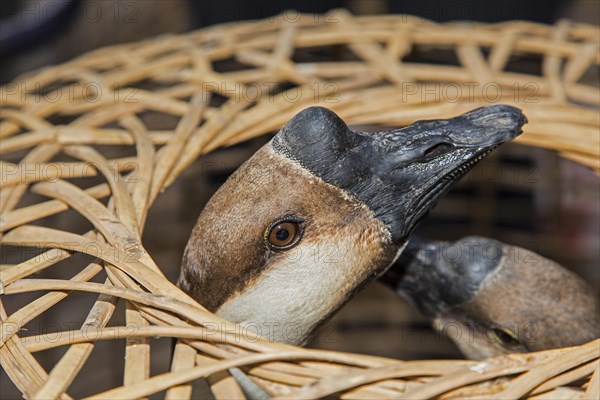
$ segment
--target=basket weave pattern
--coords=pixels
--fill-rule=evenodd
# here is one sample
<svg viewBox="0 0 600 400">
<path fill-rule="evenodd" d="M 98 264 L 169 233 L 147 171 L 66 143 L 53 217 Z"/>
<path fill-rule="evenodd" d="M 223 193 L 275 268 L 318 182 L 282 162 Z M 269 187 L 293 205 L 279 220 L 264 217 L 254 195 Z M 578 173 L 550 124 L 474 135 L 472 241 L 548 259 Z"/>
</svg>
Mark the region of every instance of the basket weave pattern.
<svg viewBox="0 0 600 400">
<path fill-rule="evenodd" d="M 3 368 L 26 398 L 69 398 L 68 390 L 99 340 L 126 340 L 124 386 L 96 395 L 100 398 L 139 398 L 166 390 L 166 398 L 189 399 L 191 380 L 208 376 L 217 399 L 244 396 L 226 369 L 242 366 L 253 380 L 273 395 L 283 398 L 317 398 L 332 394 L 347 398 L 446 398 L 467 397 L 600 398 L 599 341 L 576 347 L 481 361 L 406 361 L 300 348 L 267 341 L 211 314 L 168 281 L 145 249 L 141 237 L 148 210 L 158 195 L 200 156 L 218 148 L 276 131 L 297 112 L 316 103 L 333 109 L 350 124 L 404 125 L 418 119 L 446 118 L 495 101 L 522 107 L 529 120 L 518 142 L 553 149 L 600 174 L 600 93 L 596 82 L 584 83 L 600 66 L 599 28 L 560 21 L 554 27 L 522 22 L 495 24 L 439 24 L 408 16 L 355 17 L 340 10 L 321 17 L 296 14 L 294 20 L 281 16 L 266 20 L 216 26 L 184 35 L 159 37 L 147 41 L 103 48 L 64 64 L 26 76 L 2 88 L 0 230 L 2 244 L 45 249 L 41 255 L 1 267 L 0 291 L 5 297 L 38 291 L 39 297 L 8 316 L 0 296 L 0 359 Z M 60 335 L 58 340 L 26 335 L 21 328 L 75 291 L 97 293 L 97 298 L 82 327 Z M 151 337 L 179 337 L 170 373 L 149 377 Z M 33 275 L 79 253 L 91 255 L 94 261 L 80 265 L 70 280 L 35 279 Z M 94 226 L 88 232 L 75 232 L 35 222 L 74 209 Z M 59 345 L 69 349 L 49 372 L 41 368 L 35 353 Z M 108 326 L 118 299 L 126 300 L 126 326 Z M 536 72 L 511 71 L 511 61 L 525 58 L 534 61 Z M 135 155 L 106 159 L 105 147 L 128 150 Z M 88 188 L 80 184 L 81 178 L 104 176 L 105 182 Z M 165 115 L 175 120 L 174 127 L 159 127 L 153 121 Z M 455 56 L 457 65 L 435 59 L 441 52 Z M 45 197 L 32 205 L 21 200 L 29 193 Z M 105 276 L 104 283 L 89 282 L 96 276 Z M 222 61 L 230 68 L 215 67 Z"/>
</svg>

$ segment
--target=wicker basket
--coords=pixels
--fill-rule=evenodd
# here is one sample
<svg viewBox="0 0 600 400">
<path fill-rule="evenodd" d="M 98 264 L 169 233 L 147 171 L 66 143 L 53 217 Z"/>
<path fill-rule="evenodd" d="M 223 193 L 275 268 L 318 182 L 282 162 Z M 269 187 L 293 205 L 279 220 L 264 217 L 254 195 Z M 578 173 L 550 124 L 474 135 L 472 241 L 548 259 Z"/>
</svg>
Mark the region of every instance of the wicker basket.
<svg viewBox="0 0 600 400">
<path fill-rule="evenodd" d="M 454 23 L 440 24 L 404 15 L 356 17 L 338 9 L 324 16 L 289 14 L 265 20 L 216 26 L 179 36 L 163 36 L 146 41 L 104 48 L 60 65 L 24 77 L 2 88 L 0 229 L 3 246 L 24 249 L 1 266 L 0 297 L 1 338 L 0 359 L 4 371 L 27 399 L 69 398 L 68 390 L 101 340 L 120 340 L 126 345 L 123 380 L 114 389 L 97 394 L 98 398 L 139 398 L 164 391 L 169 399 L 190 399 L 191 381 L 207 375 L 216 398 L 241 398 L 244 394 L 226 370 L 241 366 L 256 383 L 278 398 L 318 398 L 331 395 L 347 398 L 488 398 L 600 398 L 600 342 L 538 353 L 509 355 L 484 361 L 406 361 L 301 348 L 266 341 L 211 314 L 168 281 L 140 241 L 149 206 L 197 157 L 219 148 L 275 131 L 299 110 L 317 104 L 331 108 L 352 124 L 404 125 L 417 119 L 452 116 L 484 104 L 499 102 L 518 105 L 530 119 L 519 143 L 549 148 L 600 173 L 600 94 L 596 75 L 600 62 L 598 28 L 562 21 L 553 26 L 521 22 L 494 24 Z M 29 335 L 22 328 L 58 303 L 84 291 L 98 295 L 83 325 L 58 333 Z M 170 372 L 150 377 L 150 354 L 154 336 L 179 338 Z M 62 346 L 67 350 L 56 362 L 44 368 L 35 356 L 39 351 Z M 34 279 L 36 272 L 68 267 L 70 279 Z M 52 218 L 63 213 L 86 222 L 66 229 Z M 28 295 L 14 310 L 8 311 L 5 299 Z M 528 60 L 529 70 L 514 70 L 514 60 Z M 103 177 L 103 183 L 86 186 L 89 177 Z M 119 324 L 107 326 L 114 313 L 121 313 Z M 109 364 L 95 366 L 97 372 L 112 368 Z M 37 255 L 25 250 L 33 247 L 44 249 Z M 115 307 L 118 299 L 126 300 L 126 308 Z"/>
</svg>

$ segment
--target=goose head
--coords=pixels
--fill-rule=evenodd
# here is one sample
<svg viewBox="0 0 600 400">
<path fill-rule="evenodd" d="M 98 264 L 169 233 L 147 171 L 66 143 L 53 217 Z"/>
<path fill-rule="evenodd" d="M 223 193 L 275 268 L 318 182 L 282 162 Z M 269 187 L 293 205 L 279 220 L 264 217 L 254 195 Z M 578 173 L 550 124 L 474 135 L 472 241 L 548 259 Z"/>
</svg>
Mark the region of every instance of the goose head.
<svg viewBox="0 0 600 400">
<path fill-rule="evenodd" d="M 508 353 L 535 351 L 579 345 L 600 337 L 600 300 L 597 293 L 580 277 L 558 264 L 527 249 L 502 243 L 493 239 L 476 236 L 465 237 L 455 242 L 444 242 L 413 236 L 403 253 L 382 279 L 421 311 L 433 324 L 434 328 L 454 341 L 468 358 L 481 359 Z"/>
<path fill-rule="evenodd" d="M 185 250 L 179 282 L 180 287 L 211 311 L 274 340 L 295 344 L 302 344 L 314 329 L 350 298 L 362 285 L 383 272 L 398 256 L 417 223 L 454 182 L 494 148 L 518 135 L 525 120 L 520 110 L 509 106 L 492 106 L 475 110 L 452 119 L 417 122 L 404 128 L 386 132 L 372 133 L 353 132 L 333 111 L 320 107 L 311 107 L 300 112 L 228 179 L 206 205 L 199 218 Z"/>
</svg>

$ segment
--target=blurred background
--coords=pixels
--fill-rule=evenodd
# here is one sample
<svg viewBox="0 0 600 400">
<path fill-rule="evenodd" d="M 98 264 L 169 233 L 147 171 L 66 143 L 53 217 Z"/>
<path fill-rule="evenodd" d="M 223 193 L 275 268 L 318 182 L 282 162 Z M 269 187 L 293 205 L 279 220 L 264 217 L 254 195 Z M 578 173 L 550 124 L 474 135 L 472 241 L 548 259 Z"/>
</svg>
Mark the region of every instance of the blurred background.
<svg viewBox="0 0 600 400">
<path fill-rule="evenodd" d="M 6 83 L 22 73 L 46 66 L 63 62 L 83 53 L 100 47 L 118 43 L 130 42 L 165 33 L 179 33 L 219 23 L 265 18 L 289 10 L 319 14 L 335 8 L 346 8 L 355 14 L 409 14 L 440 22 L 462 20 L 493 22 L 516 20 L 526 20 L 553 24 L 558 18 L 568 18 L 576 21 L 598 24 L 600 9 L 599 1 L 593 0 L 490 0 L 484 2 L 473 0 L 422 1 L 416 0 L 188 0 L 1 0 L 0 5 L 0 83 Z"/>
<path fill-rule="evenodd" d="M 1 0 L 0 6 L 0 83 L 4 84 L 31 71 L 62 62 L 94 49 L 113 44 L 135 41 L 166 33 L 180 33 L 219 23 L 267 17 L 290 9 L 316 14 L 344 6 L 355 14 L 407 13 L 436 21 L 467 20 L 488 22 L 526 20 L 552 24 L 562 17 L 598 25 L 600 16 L 600 2 L 596 0 L 493 0 L 484 2 L 476 0 L 428 1 L 340 0 L 269 1 L 225 0 L 59 1 Z M 600 288 L 600 189 L 598 177 L 582 166 L 560 158 L 553 152 L 509 143 L 485 159 L 452 190 L 423 222 L 417 232 L 435 239 L 450 240 L 473 234 L 490 236 L 505 242 L 529 248 L 574 270 L 596 288 Z M 375 282 L 366 288 L 321 329 L 309 346 L 407 359 L 461 357 L 450 341 L 433 333 L 426 321 L 390 290 Z M 182 254 L 192 228 L 204 204 L 233 171 L 271 137 L 264 137 L 211 153 L 197 161 L 158 200 L 151 211 L 144 236 L 145 246 L 170 279 L 176 281 Z M 65 316 L 79 304 L 83 314 L 94 301 L 94 297 L 76 294 L 31 323 L 29 328 L 32 334 L 70 328 L 57 325 L 52 321 L 76 320 Z M 116 349 L 107 343 L 100 343 L 93 355 L 99 362 L 114 359 L 115 370 L 89 370 L 96 381 L 108 388 L 118 385 L 122 375 L 123 348 Z M 161 339 L 165 346 L 153 346 L 152 363 L 154 373 L 167 370 L 170 359 L 170 341 Z M 1 373 L 2 398 L 20 397 L 6 376 Z M 63 350 L 47 351 L 42 364 L 49 369 L 59 358 Z M 65 219 L 57 222 L 65 225 L 83 222 L 70 212 L 54 217 Z M 78 397 L 86 392 L 85 383 L 76 383 L 70 393 Z M 7 309 L 17 309 L 20 305 L 7 299 Z M 356 129 L 367 130 L 374 128 L 362 126 Z M 164 121 L 164 126 L 169 127 L 172 121 Z"/>
</svg>

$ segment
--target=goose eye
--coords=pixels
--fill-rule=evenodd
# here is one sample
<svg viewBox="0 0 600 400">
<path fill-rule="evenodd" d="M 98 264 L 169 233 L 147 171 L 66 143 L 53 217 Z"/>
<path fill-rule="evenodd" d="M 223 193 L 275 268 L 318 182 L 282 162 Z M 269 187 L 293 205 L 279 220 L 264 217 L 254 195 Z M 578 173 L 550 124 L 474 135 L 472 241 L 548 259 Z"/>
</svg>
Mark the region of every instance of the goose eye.
<svg viewBox="0 0 600 400">
<path fill-rule="evenodd" d="M 514 346 L 519 345 L 519 341 L 514 333 L 508 330 L 496 328 L 497 329 L 493 329 L 493 331 L 496 337 L 499 341 L 501 343 L 507 346 Z"/>
<path fill-rule="evenodd" d="M 272 223 L 266 230 L 264 236 L 265 242 L 270 249 L 277 250 L 286 250 L 296 245 L 302 237 L 303 231 L 303 219 L 293 216 L 286 216 Z"/>
</svg>

